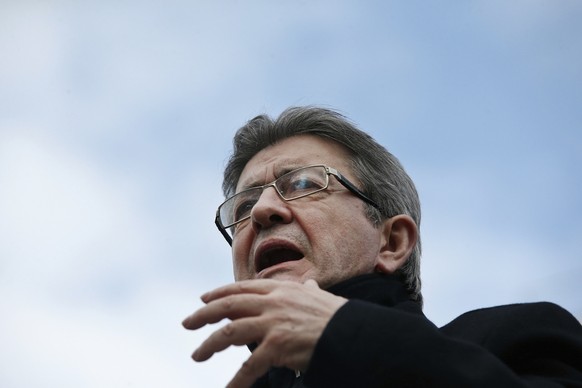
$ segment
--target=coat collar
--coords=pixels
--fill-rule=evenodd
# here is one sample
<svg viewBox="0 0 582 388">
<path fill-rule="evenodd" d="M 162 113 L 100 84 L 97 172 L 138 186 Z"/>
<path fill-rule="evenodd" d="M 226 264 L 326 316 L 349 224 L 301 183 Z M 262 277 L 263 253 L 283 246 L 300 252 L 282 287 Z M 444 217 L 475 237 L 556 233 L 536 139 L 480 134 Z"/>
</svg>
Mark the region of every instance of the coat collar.
<svg viewBox="0 0 582 388">
<path fill-rule="evenodd" d="M 404 284 L 399 276 L 391 274 L 372 273 L 357 276 L 338 283 L 328 288 L 327 291 L 339 296 L 349 299 L 358 299 L 382 305 L 388 307 L 397 307 L 414 312 L 419 313 L 422 309 L 421 304 L 412 300 Z"/>
</svg>

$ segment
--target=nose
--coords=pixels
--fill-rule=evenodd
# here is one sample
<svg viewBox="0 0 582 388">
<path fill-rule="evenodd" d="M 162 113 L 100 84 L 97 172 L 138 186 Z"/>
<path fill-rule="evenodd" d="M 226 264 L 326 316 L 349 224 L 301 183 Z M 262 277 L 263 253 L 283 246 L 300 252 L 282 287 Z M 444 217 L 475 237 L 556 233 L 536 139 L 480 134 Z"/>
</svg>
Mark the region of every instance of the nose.
<svg viewBox="0 0 582 388">
<path fill-rule="evenodd" d="M 274 187 L 266 187 L 263 191 L 251 211 L 251 215 L 252 227 L 257 234 L 262 229 L 271 227 L 276 224 L 281 224 L 290 223 L 293 219 L 291 210 L 288 205 L 287 201 L 280 197 L 280 196 Z"/>
</svg>

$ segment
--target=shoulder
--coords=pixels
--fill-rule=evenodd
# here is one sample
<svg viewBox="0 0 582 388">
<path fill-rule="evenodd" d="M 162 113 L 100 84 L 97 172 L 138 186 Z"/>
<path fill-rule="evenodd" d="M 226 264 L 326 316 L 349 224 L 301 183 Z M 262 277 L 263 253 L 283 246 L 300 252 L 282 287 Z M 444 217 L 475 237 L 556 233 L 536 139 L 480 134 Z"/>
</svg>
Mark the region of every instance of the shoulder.
<svg viewBox="0 0 582 388">
<path fill-rule="evenodd" d="M 448 335 L 482 342 L 497 338 L 525 337 L 538 336 L 550 337 L 564 335 L 582 336 L 582 327 L 579 321 L 565 309 L 553 303 L 545 302 L 504 305 L 468 311 L 441 328 L 441 332 Z"/>
<path fill-rule="evenodd" d="M 511 304 L 485 308 L 470 311 L 463 314 L 444 327 L 444 328 L 461 323 L 495 322 L 522 321 L 526 318 L 529 322 L 548 323 L 560 323 L 577 326 L 581 326 L 573 315 L 563 308 L 556 304 L 549 302 L 538 302 L 536 303 L 527 303 Z"/>
</svg>

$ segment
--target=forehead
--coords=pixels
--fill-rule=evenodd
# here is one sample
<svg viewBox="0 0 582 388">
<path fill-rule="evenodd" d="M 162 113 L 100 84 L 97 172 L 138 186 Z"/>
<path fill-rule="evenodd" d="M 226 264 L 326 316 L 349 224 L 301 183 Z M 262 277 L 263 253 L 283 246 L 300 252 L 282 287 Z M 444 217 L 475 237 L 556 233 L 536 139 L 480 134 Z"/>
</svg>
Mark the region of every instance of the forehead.
<svg viewBox="0 0 582 388">
<path fill-rule="evenodd" d="M 333 140 L 313 135 L 298 135 L 283 140 L 258 152 L 246 165 L 242 172 L 237 185 L 237 191 L 246 188 L 264 184 L 275 179 L 283 173 L 292 169 L 314 164 L 324 164 L 339 170 L 349 178 L 352 174 L 348 171 L 350 160 L 350 153 L 344 146 Z"/>
</svg>

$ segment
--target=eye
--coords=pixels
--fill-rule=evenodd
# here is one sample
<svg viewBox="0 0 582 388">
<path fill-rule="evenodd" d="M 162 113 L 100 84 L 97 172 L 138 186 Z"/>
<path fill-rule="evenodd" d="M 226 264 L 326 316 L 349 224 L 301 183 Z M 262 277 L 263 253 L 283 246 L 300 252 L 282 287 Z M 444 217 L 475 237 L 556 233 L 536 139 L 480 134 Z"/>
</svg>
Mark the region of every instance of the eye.
<svg viewBox="0 0 582 388">
<path fill-rule="evenodd" d="M 288 173 L 284 175 L 278 180 L 277 187 L 284 198 L 293 198 L 298 196 L 307 195 L 320 190 L 326 186 L 326 176 L 323 170 L 315 167 L 302 168 Z"/>
<path fill-rule="evenodd" d="M 308 190 L 317 189 L 322 188 L 320 184 L 306 176 L 301 176 L 294 180 L 289 182 L 288 189 L 290 192 L 294 192 Z"/>
<path fill-rule="evenodd" d="M 250 215 L 250 213 L 257 201 L 256 199 L 247 199 L 236 205 L 235 209 L 234 210 L 234 220 L 235 222 L 240 220 Z"/>
</svg>

